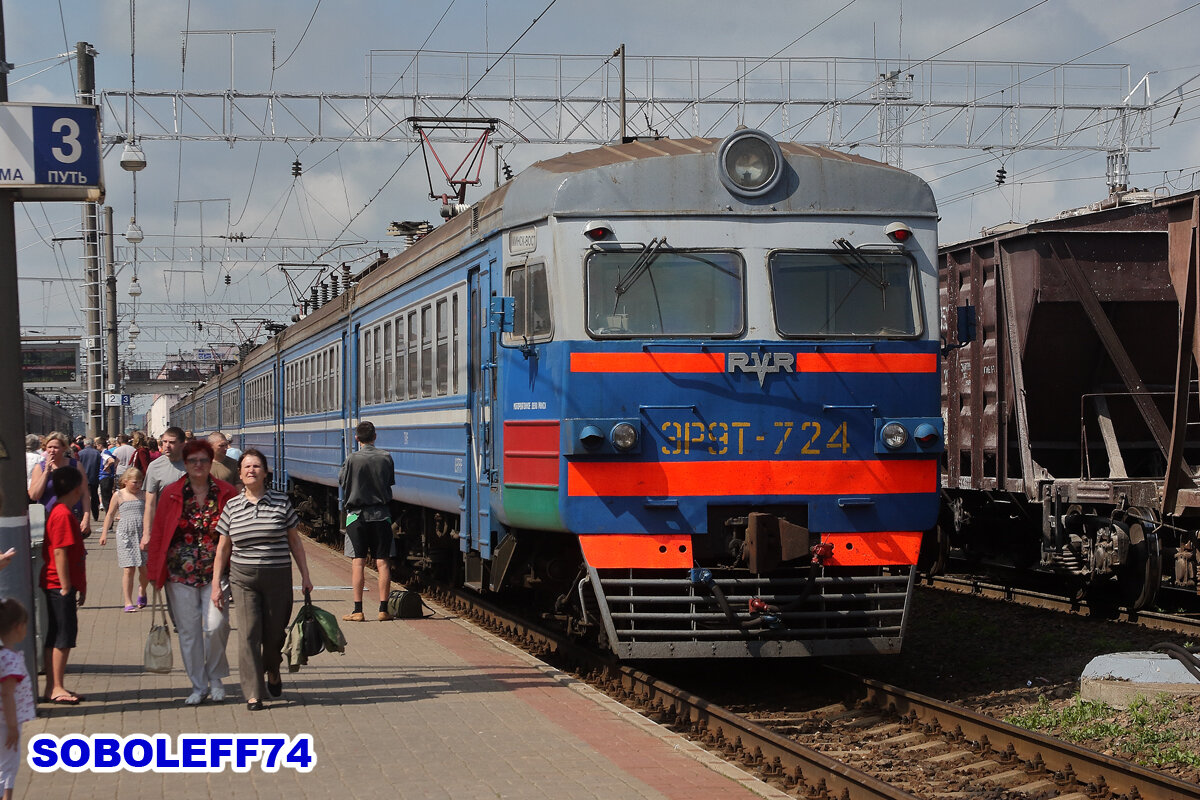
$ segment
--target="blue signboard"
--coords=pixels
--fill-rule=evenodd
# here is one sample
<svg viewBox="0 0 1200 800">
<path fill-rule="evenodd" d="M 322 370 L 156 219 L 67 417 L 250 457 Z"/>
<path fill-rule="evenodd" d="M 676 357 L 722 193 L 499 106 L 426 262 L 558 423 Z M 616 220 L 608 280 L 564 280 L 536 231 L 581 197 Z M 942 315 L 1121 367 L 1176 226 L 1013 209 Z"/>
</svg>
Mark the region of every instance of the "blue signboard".
<svg viewBox="0 0 1200 800">
<path fill-rule="evenodd" d="M 102 200 L 104 195 L 98 108 L 86 105 L 49 105 L 0 103 L 0 190 L 13 190 L 20 200 Z"/>
</svg>

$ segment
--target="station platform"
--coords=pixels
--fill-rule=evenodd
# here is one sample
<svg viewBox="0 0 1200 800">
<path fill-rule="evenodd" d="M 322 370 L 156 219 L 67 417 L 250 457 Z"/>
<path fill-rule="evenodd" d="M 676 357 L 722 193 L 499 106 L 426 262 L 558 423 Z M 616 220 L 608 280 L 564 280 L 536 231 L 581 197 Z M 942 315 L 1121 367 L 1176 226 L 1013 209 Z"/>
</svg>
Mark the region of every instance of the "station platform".
<svg viewBox="0 0 1200 800">
<path fill-rule="evenodd" d="M 349 645 L 344 655 L 321 653 L 297 673 L 283 673 L 284 695 L 260 712 L 248 712 L 236 679 L 238 609 L 234 607 L 228 653 L 232 670 L 225 703 L 186 707 L 182 703 L 189 690 L 173 637 L 175 668 L 169 676 L 143 672 L 141 658 L 151 612 L 124 613 L 114 546 L 98 547 L 98 527 L 88 543 L 88 598 L 80 613 L 79 645 L 70 655 L 66 686 L 87 698 L 79 706 L 38 705 L 39 717 L 24 726 L 15 798 L 135 798 L 183 800 L 212 797 L 365 798 L 552 798 L 556 800 L 624 798 L 784 798 L 782 793 L 577 680 L 542 663 L 504 641 L 442 611 L 437 618 L 341 624 Z M 316 763 L 312 771 L 172 773 L 34 771 L 26 761 L 31 736 L 68 734 L 97 734 L 312 734 Z M 352 608 L 347 558 L 311 542 L 307 547 L 316 604 L 340 616 Z"/>
</svg>

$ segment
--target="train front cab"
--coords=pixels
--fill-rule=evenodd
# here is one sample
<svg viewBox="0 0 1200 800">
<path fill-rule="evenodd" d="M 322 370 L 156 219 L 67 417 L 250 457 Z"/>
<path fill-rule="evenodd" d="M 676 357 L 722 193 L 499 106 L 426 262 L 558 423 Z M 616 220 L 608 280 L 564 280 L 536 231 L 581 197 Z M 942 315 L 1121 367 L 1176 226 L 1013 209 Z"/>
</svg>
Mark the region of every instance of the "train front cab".
<svg viewBox="0 0 1200 800">
<path fill-rule="evenodd" d="M 909 219 L 922 230 L 906 245 L 888 243 L 888 218 L 856 218 L 852 224 L 795 220 L 770 226 L 772 241 L 739 248 L 679 247 L 680 242 L 748 241 L 740 222 L 670 222 L 670 247 L 620 242 L 650 242 L 668 223 L 612 219 L 620 235 L 582 250 L 582 284 L 571 285 L 568 269 L 557 274 L 566 285 L 547 293 L 573 312 L 584 297 L 584 321 L 570 330 L 571 312 L 556 315 L 554 336 L 536 328 L 536 257 L 530 256 L 504 288 L 516 296 L 516 330 L 501 353 L 502 520 L 507 526 L 576 533 L 586 570 L 572 591 L 579 615 L 617 655 L 625 659 L 799 656 L 897 652 L 902 641 L 923 531 L 935 523 L 938 505 L 938 458 L 943 450 L 936 323 L 935 231 L 932 219 Z M 873 247 L 777 248 L 773 242 L 831 241 L 850 226 Z M 596 223 L 559 220 L 556 241 L 581 240 Z"/>
</svg>

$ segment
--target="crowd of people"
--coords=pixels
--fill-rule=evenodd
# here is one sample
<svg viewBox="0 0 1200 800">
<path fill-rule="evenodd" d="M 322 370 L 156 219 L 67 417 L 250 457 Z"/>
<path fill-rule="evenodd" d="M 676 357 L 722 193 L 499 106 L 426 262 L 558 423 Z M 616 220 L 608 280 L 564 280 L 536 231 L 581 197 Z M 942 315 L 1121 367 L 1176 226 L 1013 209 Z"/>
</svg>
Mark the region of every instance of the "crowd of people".
<svg viewBox="0 0 1200 800">
<path fill-rule="evenodd" d="M 299 567 L 303 591 L 312 591 L 295 509 L 286 495 L 268 488 L 269 467 L 265 454 L 250 448 L 232 459 L 228 437 L 218 432 L 199 440 L 172 426 L 156 441 L 139 432 L 112 440 L 72 441 L 58 431 L 26 444 L 30 502 L 44 504 L 47 513 L 39 587 L 46 596 L 48 624 L 45 646 L 46 682 L 41 702 L 74 705 L 85 699 L 65 686 L 66 665 L 78 638 L 78 609 L 86 599 L 85 539 L 102 509 L 105 514 L 98 545 L 107 546 L 112 531 L 122 575 L 124 612 L 135 612 L 149 605 L 148 591 L 163 592 L 178 636 L 180 657 L 191 686 L 185 705 L 226 699 L 224 680 L 230 673 L 226 652 L 231 594 L 235 594 L 241 617 L 242 640 L 239 651 L 239 677 L 248 710 L 262 710 L 265 698 L 282 696 L 281 653 L 292 604 L 291 560 Z"/>
<path fill-rule="evenodd" d="M 235 450 L 222 432 L 200 439 L 177 427 L 169 427 L 157 440 L 140 432 L 111 439 L 73 440 L 59 432 L 26 438 L 29 503 L 42 504 L 47 512 L 38 585 L 46 598 L 48 624 L 44 644 L 45 684 L 37 702 L 75 706 L 86 698 L 67 687 L 67 660 L 78 642 L 78 611 L 88 595 L 85 540 L 103 513 L 99 547 L 114 541 L 120 570 L 125 614 L 137 612 L 152 602 L 151 592 L 162 592 L 177 633 L 180 657 L 191 688 L 184 705 L 224 701 L 230 668 L 226 654 L 232 604 L 239 608 L 238 678 L 248 711 L 263 710 L 265 699 L 281 697 L 283 649 L 293 604 L 292 561 L 298 568 L 304 593 L 313 590 L 295 508 L 286 494 L 270 488 L 270 464 L 258 449 Z M 387 621 L 392 533 L 389 504 L 395 476 L 391 455 L 375 447 L 376 431 L 366 420 L 356 427 L 357 450 L 348 457 L 339 474 L 352 559 L 353 609 L 343 620 L 362 622 L 366 560 L 373 559 L 378 570 L 379 621 Z M 34 716 L 33 686 L 16 649 L 25 638 L 29 614 L 17 600 L 0 600 L 0 718 L 4 720 L 5 744 L 0 750 L 0 789 L 12 787 L 20 725 Z M 13 555 L 0 553 L 0 570 Z"/>
</svg>

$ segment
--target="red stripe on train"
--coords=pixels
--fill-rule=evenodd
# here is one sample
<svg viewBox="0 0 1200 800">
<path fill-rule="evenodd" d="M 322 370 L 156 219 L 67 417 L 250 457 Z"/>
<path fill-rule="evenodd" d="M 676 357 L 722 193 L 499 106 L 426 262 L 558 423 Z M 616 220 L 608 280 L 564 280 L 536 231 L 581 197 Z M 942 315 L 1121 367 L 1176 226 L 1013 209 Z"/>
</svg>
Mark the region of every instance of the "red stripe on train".
<svg viewBox="0 0 1200 800">
<path fill-rule="evenodd" d="M 674 497 L 719 495 L 750 496 L 931 493 L 937 491 L 937 463 L 931 459 L 915 460 L 863 461 L 764 461 L 626 462 L 567 462 L 568 495 L 574 497 Z"/>
<path fill-rule="evenodd" d="M 571 373 L 656 373 L 671 374 L 720 373 L 726 371 L 725 355 L 721 353 L 604 352 L 576 352 L 571 354 Z M 937 355 L 932 353 L 818 353 L 795 353 L 794 371 L 798 373 L 882 373 L 886 374 L 937 373 Z"/>
<path fill-rule="evenodd" d="M 504 446 L 503 456 L 505 484 L 515 484 L 549 486 L 557 486 L 559 482 L 559 420 L 512 420 L 504 422 Z"/>
</svg>

